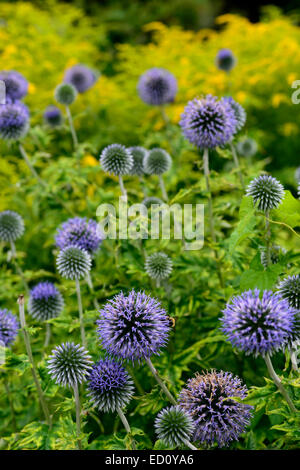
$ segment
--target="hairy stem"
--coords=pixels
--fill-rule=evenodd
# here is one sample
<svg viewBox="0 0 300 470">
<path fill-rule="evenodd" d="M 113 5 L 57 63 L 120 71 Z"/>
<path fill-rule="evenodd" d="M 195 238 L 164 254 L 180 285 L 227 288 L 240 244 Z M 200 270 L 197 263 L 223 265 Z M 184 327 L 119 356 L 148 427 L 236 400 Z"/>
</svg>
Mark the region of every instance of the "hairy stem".
<svg viewBox="0 0 300 470">
<path fill-rule="evenodd" d="M 172 404 L 175 405 L 177 404 L 176 401 L 168 389 L 159 375 L 157 371 L 153 365 L 150 358 L 146 358 L 145 360 L 158 384 L 159 384 L 161 388 Z"/>
<path fill-rule="evenodd" d="M 81 450 L 82 450 L 82 445 L 81 441 L 79 437 L 81 433 L 81 409 L 79 393 L 78 386 L 77 384 L 73 386 L 75 400 L 76 412 L 76 429 L 77 439 L 78 449 Z"/>
<path fill-rule="evenodd" d="M 46 332 L 45 337 L 44 348 L 47 348 L 49 346 L 51 335 L 51 325 L 48 323 L 46 323 Z"/>
<path fill-rule="evenodd" d="M 94 297 L 95 293 L 93 284 L 92 279 L 89 272 L 88 273 L 86 277 L 86 281 L 90 290 L 93 295 L 93 303 L 96 310 L 99 310 L 100 307 L 98 302 L 96 298 Z"/>
<path fill-rule="evenodd" d="M 4 378 L 4 385 L 5 389 L 11 412 L 12 424 L 12 425 L 14 432 L 17 432 L 17 428 L 16 421 L 15 412 L 13 404 L 13 402 L 9 385 L 7 380 L 5 376 Z"/>
<path fill-rule="evenodd" d="M 185 439 L 184 438 L 183 442 L 186 446 L 192 450 L 198 450 L 197 447 L 196 447 L 191 443 L 187 440 Z"/>
<path fill-rule="evenodd" d="M 299 372 L 297 357 L 298 357 L 297 350 L 291 347 L 290 349 L 290 353 L 292 368 L 294 371 Z"/>
<path fill-rule="evenodd" d="M 69 123 L 70 129 L 70 130 L 72 137 L 74 149 L 76 149 L 78 145 L 78 140 L 74 125 L 72 116 L 71 111 L 69 107 L 70 106 L 66 106 L 66 111 Z"/>
<path fill-rule="evenodd" d="M 119 182 L 121 190 L 122 195 L 126 197 L 127 197 L 127 192 L 125 187 L 124 184 L 123 180 L 121 175 L 119 175 Z"/>
<path fill-rule="evenodd" d="M 117 411 L 120 418 L 123 424 L 126 431 L 130 436 L 131 434 L 131 429 L 129 424 L 126 418 L 126 417 L 120 407 L 117 407 Z M 136 450 L 136 448 L 134 440 L 132 438 L 132 449 L 135 450 Z"/>
<path fill-rule="evenodd" d="M 163 175 L 159 175 L 159 182 L 162 193 L 162 196 L 165 201 L 168 201 L 168 197 L 164 182 L 162 176 Z"/>
<path fill-rule="evenodd" d="M 17 272 L 21 278 L 25 289 L 27 294 L 29 293 L 29 287 L 26 280 L 23 272 L 17 261 L 15 244 L 14 243 L 12 240 L 10 243 L 11 247 L 12 259 L 14 265 Z"/>
<path fill-rule="evenodd" d="M 19 149 L 22 156 L 31 172 L 34 178 L 36 178 L 39 183 L 44 187 L 48 186 L 47 185 L 45 181 L 41 179 L 41 178 L 36 171 L 30 161 L 24 148 L 20 142 L 19 145 Z"/>
<path fill-rule="evenodd" d="M 266 252 L 267 266 L 271 265 L 271 246 L 270 248 L 271 235 L 269 219 L 269 211 L 266 211 L 265 218 L 266 236 L 265 234 L 266 248 Z"/>
<path fill-rule="evenodd" d="M 294 405 L 288 393 L 282 384 L 281 380 L 280 379 L 276 373 L 273 367 L 270 356 L 266 353 L 265 360 L 268 370 L 268 371 L 275 384 L 282 395 L 284 397 L 290 408 L 293 413 L 297 413 L 297 410 Z"/>
<path fill-rule="evenodd" d="M 160 106 L 161 115 L 163 119 L 166 126 L 170 123 L 169 117 L 167 115 L 165 110 L 165 106 L 163 105 Z"/>
<path fill-rule="evenodd" d="M 244 191 L 245 187 L 244 180 L 242 172 L 240 166 L 238 157 L 235 146 L 234 145 L 232 141 L 230 142 L 230 146 L 234 162 L 237 169 L 241 185 L 241 186 Z"/>
<path fill-rule="evenodd" d="M 23 294 L 18 297 L 19 311 L 20 322 L 21 326 L 28 358 L 31 364 L 31 369 L 33 377 L 38 394 L 40 403 L 47 423 L 51 428 L 51 420 L 48 408 L 41 386 L 38 378 L 38 374 L 36 369 L 33 357 L 31 348 L 29 335 L 26 329 L 25 311 L 24 306 L 25 302 Z"/>
<path fill-rule="evenodd" d="M 84 325 L 83 314 L 82 302 L 81 295 L 80 287 L 80 283 L 78 279 L 76 279 L 76 289 L 78 304 L 79 314 L 80 326 L 82 343 L 85 348 L 86 348 L 86 341 Z"/>
</svg>

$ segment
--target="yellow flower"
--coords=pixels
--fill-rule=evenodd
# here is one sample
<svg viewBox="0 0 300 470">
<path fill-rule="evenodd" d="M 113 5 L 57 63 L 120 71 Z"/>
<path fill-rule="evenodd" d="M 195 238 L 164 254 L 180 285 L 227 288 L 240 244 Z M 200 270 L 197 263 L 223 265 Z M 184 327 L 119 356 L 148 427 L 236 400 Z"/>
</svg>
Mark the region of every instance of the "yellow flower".
<svg viewBox="0 0 300 470">
<path fill-rule="evenodd" d="M 99 163 L 96 158 L 92 155 L 85 155 L 82 160 L 82 166 L 86 167 L 89 166 L 95 166 L 99 165 Z"/>
</svg>

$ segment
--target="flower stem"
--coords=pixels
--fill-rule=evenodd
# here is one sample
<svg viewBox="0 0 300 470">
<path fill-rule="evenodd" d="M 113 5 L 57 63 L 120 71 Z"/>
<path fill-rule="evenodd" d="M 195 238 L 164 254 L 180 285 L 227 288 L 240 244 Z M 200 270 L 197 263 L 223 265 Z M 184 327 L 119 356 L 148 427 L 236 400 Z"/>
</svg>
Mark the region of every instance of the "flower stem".
<svg viewBox="0 0 300 470">
<path fill-rule="evenodd" d="M 198 450 L 198 448 L 193 445 L 193 444 L 188 441 L 189 440 L 184 439 L 182 442 L 189 448 L 192 450 Z"/>
<path fill-rule="evenodd" d="M 290 353 L 292 368 L 294 371 L 299 372 L 298 364 L 297 359 L 297 352 L 294 348 L 290 348 Z"/>
<path fill-rule="evenodd" d="M 23 272 L 17 261 L 16 256 L 16 249 L 15 245 L 13 241 L 11 241 L 10 244 L 11 246 L 12 260 L 15 266 L 17 272 L 21 278 L 25 289 L 27 294 L 29 293 L 29 288 L 27 283 Z"/>
<path fill-rule="evenodd" d="M 277 387 L 280 392 L 285 399 L 293 413 L 297 413 L 297 410 L 294 405 L 288 393 L 282 384 L 281 380 L 280 379 L 276 373 L 273 367 L 270 356 L 266 354 L 265 358 L 264 358 L 270 375 Z"/>
<path fill-rule="evenodd" d="M 271 263 L 271 254 L 270 245 L 271 235 L 269 219 L 269 211 L 266 211 L 265 216 L 265 221 L 266 233 L 265 237 L 266 243 L 266 253 L 267 265 L 268 267 Z"/>
<path fill-rule="evenodd" d="M 168 126 L 170 122 L 169 118 L 166 113 L 165 108 L 165 106 L 163 105 L 161 105 L 160 108 L 162 118 L 166 126 Z"/>
<path fill-rule="evenodd" d="M 123 180 L 121 175 L 119 175 L 119 182 L 121 190 L 122 195 L 126 197 L 127 197 L 127 192 L 125 187 L 124 184 Z"/>
<path fill-rule="evenodd" d="M 38 374 L 36 369 L 33 357 L 31 348 L 29 335 L 26 328 L 25 312 L 24 308 L 25 300 L 23 295 L 20 295 L 18 299 L 19 308 L 19 312 L 20 322 L 23 334 L 26 349 L 29 360 L 31 364 L 31 369 L 36 388 L 38 393 L 39 399 L 47 423 L 51 428 L 51 420 L 48 408 L 41 386 L 38 378 Z"/>
<path fill-rule="evenodd" d="M 81 411 L 80 400 L 78 386 L 77 384 L 73 386 L 75 400 L 76 412 L 76 429 L 77 439 L 78 449 L 81 450 L 82 450 L 82 445 L 81 441 L 79 437 L 81 433 L 81 415 L 80 417 Z"/>
<path fill-rule="evenodd" d="M 45 337 L 44 348 L 47 348 L 49 346 L 51 335 L 51 325 L 48 323 L 46 323 L 46 333 Z"/>
<path fill-rule="evenodd" d="M 95 294 L 94 288 L 93 284 L 92 279 L 89 272 L 88 273 L 86 277 L 86 281 L 90 290 L 93 295 L 94 296 Z M 96 298 L 95 297 L 93 297 L 93 301 L 95 309 L 98 310 L 100 309 L 99 304 Z"/>
<path fill-rule="evenodd" d="M 161 388 L 172 404 L 175 405 L 177 404 L 176 401 L 172 395 L 169 391 L 153 365 L 150 358 L 146 358 L 145 360 L 158 384 L 159 384 Z"/>
<path fill-rule="evenodd" d="M 72 137 L 74 149 L 76 149 L 78 145 L 78 140 L 74 125 L 72 116 L 71 111 L 69 107 L 70 106 L 66 106 L 66 111 L 69 123 L 70 129 L 70 130 Z"/>
<path fill-rule="evenodd" d="M 34 178 L 36 178 L 39 183 L 44 187 L 47 187 L 47 185 L 45 181 L 41 179 L 41 178 L 36 171 L 30 161 L 24 148 L 20 142 L 19 145 L 19 149 L 22 156 L 31 172 Z"/>
<path fill-rule="evenodd" d="M 84 325 L 83 314 L 82 302 L 80 288 L 80 283 L 78 279 L 76 279 L 76 288 L 78 303 L 79 314 L 80 326 L 82 343 L 85 348 L 86 348 L 86 341 Z"/>
<path fill-rule="evenodd" d="M 123 424 L 126 431 L 130 436 L 131 434 L 131 429 L 129 424 L 126 418 L 126 417 L 120 407 L 117 407 L 117 411 L 120 418 Z M 132 449 L 135 450 L 136 450 L 135 442 L 134 441 L 132 437 Z"/>
<path fill-rule="evenodd" d="M 237 169 L 241 185 L 241 186 L 244 191 L 245 187 L 244 180 L 242 172 L 240 166 L 238 157 L 235 146 L 234 145 L 231 140 L 230 145 L 230 146 L 234 162 Z"/>
<path fill-rule="evenodd" d="M 166 201 L 168 201 L 168 197 L 164 182 L 162 176 L 163 175 L 159 175 L 159 182 L 162 193 L 163 199 Z"/>
<path fill-rule="evenodd" d="M 210 183 L 209 157 L 208 149 L 205 147 L 203 156 L 204 172 L 206 184 L 206 188 L 208 195 L 208 203 L 209 217 L 210 233 L 214 245 L 216 243 L 215 226 L 214 228 L 213 210 L 212 197 Z M 220 265 L 219 257 L 216 248 L 213 248 L 214 253 L 217 264 L 217 268 L 219 280 L 222 289 L 224 287 L 224 283 Z"/>
<path fill-rule="evenodd" d="M 15 413 L 13 405 L 13 401 L 12 399 L 10 390 L 8 382 L 5 376 L 4 378 L 4 385 L 5 389 L 11 412 L 12 424 L 12 425 L 14 432 L 17 432 L 17 428 L 16 421 Z"/>
</svg>

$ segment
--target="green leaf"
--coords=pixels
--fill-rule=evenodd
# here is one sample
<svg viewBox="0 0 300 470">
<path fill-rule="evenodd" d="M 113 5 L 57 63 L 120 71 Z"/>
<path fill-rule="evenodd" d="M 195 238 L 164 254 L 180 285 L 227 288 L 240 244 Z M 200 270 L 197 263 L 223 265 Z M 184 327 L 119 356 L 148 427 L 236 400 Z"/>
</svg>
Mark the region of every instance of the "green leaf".
<svg viewBox="0 0 300 470">
<path fill-rule="evenodd" d="M 241 243 L 244 239 L 252 235 L 255 227 L 257 219 L 255 215 L 255 211 L 253 203 L 252 197 L 244 196 L 241 203 L 239 213 L 239 222 L 237 226 L 231 235 L 228 242 L 229 244 L 229 249 L 230 255 L 234 251 L 235 247 Z"/>
<path fill-rule="evenodd" d="M 293 228 L 300 225 L 300 200 L 294 198 L 290 191 L 285 191 L 285 197 L 283 201 L 278 208 L 272 211 L 272 216 L 274 219 L 289 225 Z"/>
</svg>

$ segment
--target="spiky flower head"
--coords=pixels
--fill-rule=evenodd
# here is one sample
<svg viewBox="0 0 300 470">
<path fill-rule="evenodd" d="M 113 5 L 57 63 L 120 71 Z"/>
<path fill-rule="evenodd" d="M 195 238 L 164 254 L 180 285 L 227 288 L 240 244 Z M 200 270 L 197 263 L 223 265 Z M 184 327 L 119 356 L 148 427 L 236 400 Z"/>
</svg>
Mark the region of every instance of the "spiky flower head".
<svg viewBox="0 0 300 470">
<path fill-rule="evenodd" d="M 58 346 L 52 350 L 52 355 L 49 356 L 47 368 L 52 379 L 59 385 L 73 387 L 81 384 L 87 380 L 87 377 L 91 368 L 92 361 L 90 356 L 85 348 L 73 342 L 66 342 Z"/>
<path fill-rule="evenodd" d="M 9 347 L 15 340 L 20 326 L 16 316 L 6 309 L 0 309 L 0 344 L 2 343 L 5 347 Z"/>
<path fill-rule="evenodd" d="M 139 146 L 134 146 L 136 147 L 131 147 L 128 149 L 133 158 L 133 165 L 130 171 L 130 175 L 143 176 L 144 174 L 144 160 L 147 154 L 148 154 L 148 150 L 144 148 Z"/>
<path fill-rule="evenodd" d="M 286 253 L 285 249 L 277 245 L 272 245 L 270 248 L 270 258 L 271 264 L 277 264 Z M 268 266 L 268 260 L 267 251 L 265 247 L 261 248 L 261 263 L 266 269 Z"/>
<path fill-rule="evenodd" d="M 93 404 L 100 410 L 107 412 L 113 412 L 127 405 L 132 398 L 134 389 L 132 380 L 123 366 L 118 362 L 110 358 L 102 359 L 94 365 L 88 379 L 89 396 Z"/>
<path fill-rule="evenodd" d="M 177 91 L 177 83 L 176 79 L 173 74 L 166 70 L 162 68 L 153 68 L 148 70 L 143 74 L 141 76 L 138 83 L 138 92 L 140 97 L 146 104 L 153 105 L 161 105 L 173 102 Z"/>
<path fill-rule="evenodd" d="M 186 387 L 181 392 L 179 396 L 179 403 L 182 408 L 192 416 L 195 426 L 194 439 L 210 446 L 216 443 L 220 447 L 227 446 L 232 440 L 237 440 L 244 431 L 250 422 L 252 406 L 241 403 L 233 399 L 233 397 L 243 400 L 247 395 L 247 389 L 242 383 L 240 379 L 228 372 L 213 370 L 204 374 L 197 374 L 192 379 L 188 380 Z"/>
<path fill-rule="evenodd" d="M 95 220 L 86 218 L 74 217 L 76 218 L 71 218 L 64 222 L 61 227 L 58 231 L 55 237 L 56 244 L 61 250 L 71 245 L 76 246 L 87 251 L 92 256 L 99 248 L 103 240 L 104 236 L 98 228 L 98 224 Z"/>
<path fill-rule="evenodd" d="M 160 175 L 164 173 L 170 169 L 172 162 L 171 156 L 164 149 L 158 148 L 154 148 L 149 151 L 144 160 L 144 169 L 146 173 L 151 175 L 155 174 L 156 175 Z"/>
<path fill-rule="evenodd" d="M 244 137 L 236 144 L 237 150 L 239 155 L 248 158 L 246 157 L 251 157 L 255 155 L 256 154 L 258 149 L 257 142 L 253 139 L 249 137 Z"/>
<path fill-rule="evenodd" d="M 147 273 L 152 279 L 159 280 L 165 279 L 169 277 L 172 271 L 173 265 L 172 261 L 170 257 L 164 253 L 158 252 L 159 253 L 154 253 L 147 257 L 145 263 L 145 269 Z"/>
<path fill-rule="evenodd" d="M 93 86 L 96 81 L 96 76 L 93 70 L 87 66 L 80 64 L 78 64 L 73 66 L 66 70 L 64 77 L 64 82 L 73 85 L 76 89 L 78 93 L 83 93 Z"/>
<path fill-rule="evenodd" d="M 133 361 L 148 358 L 153 354 L 159 354 L 161 348 L 165 346 L 167 342 L 170 329 L 169 323 L 169 319 L 166 312 L 162 307 L 160 302 L 142 292 L 136 292 L 133 290 L 126 296 L 122 292 L 106 303 L 100 311 L 100 318 L 97 322 L 98 327 L 97 331 L 103 347 L 111 354 L 119 358 L 131 360 Z"/>
<path fill-rule="evenodd" d="M 248 186 L 246 192 L 246 196 L 252 196 L 254 203 L 259 210 L 266 212 L 270 210 L 278 207 L 281 203 L 284 197 L 284 189 L 281 183 L 275 178 L 271 176 L 266 175 L 262 175 L 253 179 Z"/>
<path fill-rule="evenodd" d="M 296 310 L 290 306 L 287 300 L 282 298 L 279 294 L 265 290 L 261 293 L 258 289 L 245 291 L 239 296 L 234 297 L 231 301 L 227 303 L 226 307 L 223 311 L 223 316 L 221 319 L 223 331 L 233 346 L 243 351 L 247 354 L 253 354 L 254 356 L 272 354 L 283 347 L 292 332 L 296 314 Z"/>
<path fill-rule="evenodd" d="M 21 99 L 27 94 L 28 90 L 28 82 L 23 75 L 16 71 L 2 71 L 0 74 L 0 80 L 5 83 L 5 87 L 6 99 L 8 98 L 12 101 L 16 101 Z"/>
<path fill-rule="evenodd" d="M 28 108 L 21 102 L 17 101 L 15 102 L 9 102 L 6 104 L 0 106 L 0 138 L 7 140 L 18 140 L 22 138 L 27 132 L 29 128 L 29 113 Z"/>
<path fill-rule="evenodd" d="M 236 121 L 234 113 L 231 106 L 223 99 L 219 100 L 215 97 L 211 95 L 207 95 L 202 98 L 196 98 L 188 102 L 181 117 L 180 124 L 183 134 L 187 140 L 201 149 L 212 148 L 223 145 L 227 142 L 232 139 L 236 128 Z"/>
<path fill-rule="evenodd" d="M 45 321 L 58 316 L 62 311 L 64 305 L 64 301 L 62 296 L 54 284 L 48 281 L 37 283 L 31 291 L 28 305 L 28 309 L 31 316 L 36 319 L 40 321 Z"/>
<path fill-rule="evenodd" d="M 281 295 L 281 296 L 287 300 L 290 306 L 300 310 L 300 275 L 296 274 L 298 275 L 295 275 L 289 276 L 281 281 L 278 286 L 278 291 Z"/>
<path fill-rule="evenodd" d="M 246 112 L 242 106 L 231 97 L 224 97 L 224 101 L 228 103 L 228 105 L 232 108 L 236 122 L 235 130 L 234 134 L 241 130 L 244 126 L 246 122 L 246 116 L 247 118 Z"/>
<path fill-rule="evenodd" d="M 2 241 L 9 242 L 14 241 L 22 236 L 25 230 L 23 218 L 19 214 L 15 212 L 10 210 L 5 210 L 7 211 L 0 212 L 0 238 Z"/>
<path fill-rule="evenodd" d="M 146 207 L 148 209 L 152 207 L 152 205 L 161 205 L 165 203 L 160 199 L 160 198 L 152 196 L 153 197 L 146 197 L 142 202 Z"/>
<path fill-rule="evenodd" d="M 103 168 L 105 172 L 118 176 L 129 174 L 133 166 L 133 157 L 129 150 L 123 145 L 119 144 L 112 144 L 106 147 L 105 147 L 100 156 L 100 163 Z"/>
<path fill-rule="evenodd" d="M 68 83 L 62 83 L 57 86 L 54 93 L 55 100 L 59 103 L 63 105 L 68 106 L 72 104 L 75 100 L 77 96 L 77 92 L 76 88 L 72 85 Z"/>
<path fill-rule="evenodd" d="M 232 70 L 236 64 L 237 61 L 236 58 L 231 50 L 227 48 L 223 48 L 218 51 L 216 58 L 216 66 L 221 70 L 228 72 Z"/>
<path fill-rule="evenodd" d="M 43 116 L 46 124 L 53 128 L 61 126 L 63 119 L 62 113 L 60 109 L 58 107 L 50 105 L 46 109 Z"/>
<path fill-rule="evenodd" d="M 79 280 L 87 275 L 91 268 L 91 258 L 89 254 L 86 250 L 82 249 L 75 245 L 70 245 L 60 251 L 57 257 L 56 264 L 59 272 L 64 278 L 72 280 Z"/>
<path fill-rule="evenodd" d="M 195 426 L 192 417 L 183 409 L 179 405 L 175 405 L 164 409 L 160 411 L 155 420 L 155 430 L 158 437 L 166 446 L 173 447 L 179 446 L 189 440 L 194 431 Z"/>
</svg>

